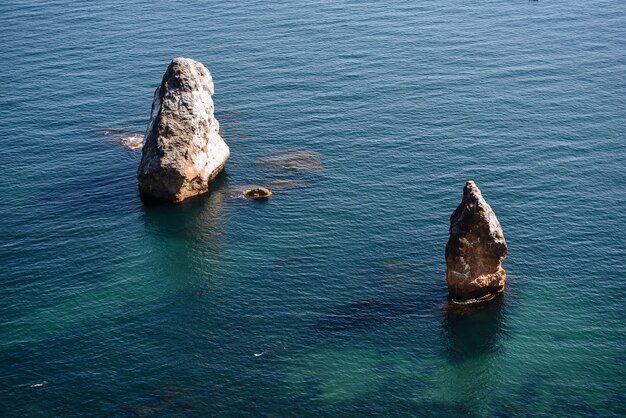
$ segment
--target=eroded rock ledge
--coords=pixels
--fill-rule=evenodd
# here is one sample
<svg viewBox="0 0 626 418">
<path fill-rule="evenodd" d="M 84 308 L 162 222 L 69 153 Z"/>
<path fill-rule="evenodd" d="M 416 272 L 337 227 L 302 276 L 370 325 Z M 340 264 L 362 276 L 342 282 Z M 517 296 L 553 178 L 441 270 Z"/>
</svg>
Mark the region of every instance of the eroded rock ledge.
<svg viewBox="0 0 626 418">
<path fill-rule="evenodd" d="M 452 214 L 450 220 L 450 235 L 446 248 L 446 261 L 447 269 L 446 276 L 449 292 L 449 296 L 452 301 L 458 302 L 489 299 L 504 291 L 506 282 L 506 272 L 501 266 L 507 255 L 507 247 L 500 224 L 494 212 L 482 196 L 481 192 L 473 181 L 468 181 L 463 190 L 463 199 L 461 203 Z"/>
<path fill-rule="evenodd" d="M 139 191 L 142 198 L 179 202 L 185 199 L 208 191 L 210 181 L 219 174 L 230 154 L 229 148 L 219 133 L 219 124 L 214 115 L 214 106 L 212 98 L 214 87 L 210 72 L 199 62 L 185 58 L 175 58 L 170 64 L 163 77 L 160 87 L 155 91 L 150 120 L 145 136 L 141 160 L 138 170 Z"/>
</svg>

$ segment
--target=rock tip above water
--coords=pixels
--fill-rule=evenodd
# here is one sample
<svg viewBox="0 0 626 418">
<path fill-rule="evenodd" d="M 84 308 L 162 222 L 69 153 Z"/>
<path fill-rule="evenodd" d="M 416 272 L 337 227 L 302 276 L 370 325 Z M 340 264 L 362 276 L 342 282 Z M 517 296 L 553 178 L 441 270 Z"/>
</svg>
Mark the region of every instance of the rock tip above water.
<svg viewBox="0 0 626 418">
<path fill-rule="evenodd" d="M 243 196 L 244 196 L 250 199 L 267 199 L 273 195 L 273 194 L 268 188 L 260 186 L 256 186 L 256 187 L 249 189 L 247 189 L 242 192 Z"/>
<path fill-rule="evenodd" d="M 221 172 L 230 154 L 229 148 L 219 133 L 219 124 L 214 115 L 214 106 L 212 98 L 214 91 L 213 81 L 209 70 L 201 63 L 188 58 L 177 57 L 171 61 L 154 95 L 150 120 L 145 136 L 141 159 L 137 173 L 140 194 L 143 199 L 179 202 L 187 198 L 207 192 L 211 181 Z"/>
<path fill-rule="evenodd" d="M 507 247 L 501 226 L 493 210 L 483 197 L 480 190 L 474 181 L 470 180 L 464 185 L 462 202 L 454 211 L 450 218 L 450 234 L 446 249 L 446 279 L 448 286 L 450 299 L 456 302 L 466 302 L 472 300 L 483 300 L 490 299 L 504 291 L 506 283 L 506 272 L 501 266 L 507 255 Z"/>
</svg>

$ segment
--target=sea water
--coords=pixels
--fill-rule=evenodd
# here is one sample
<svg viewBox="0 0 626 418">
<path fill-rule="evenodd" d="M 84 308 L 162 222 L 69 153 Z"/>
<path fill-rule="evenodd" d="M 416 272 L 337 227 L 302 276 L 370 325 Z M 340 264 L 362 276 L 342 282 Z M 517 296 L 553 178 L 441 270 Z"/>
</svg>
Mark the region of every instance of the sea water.
<svg viewBox="0 0 626 418">
<path fill-rule="evenodd" d="M 9 417 L 146 416 L 389 416 L 554 417 L 626 415 L 625 235 L 626 177 L 626 8 L 621 1 L 334 1 L 6 1 L 0 3 L 0 236 L 0 415 Z M 170 60 L 180 55 L 204 62 L 214 77 L 216 116 L 233 154 L 209 194 L 178 205 L 144 206 L 137 195 L 136 173 L 140 152 L 122 147 L 123 138 L 143 133 L 148 121 L 152 97 Z M 503 300 L 465 314 L 446 310 L 445 253 L 450 214 L 459 203 L 465 180 L 474 179 L 500 219 L 509 248 L 507 293 Z M 254 202 L 237 197 L 242 186 L 276 181 L 297 183 L 276 189 L 268 202 Z M 295 149 L 319 159 L 321 166 L 277 167 L 262 162 Z"/>
</svg>

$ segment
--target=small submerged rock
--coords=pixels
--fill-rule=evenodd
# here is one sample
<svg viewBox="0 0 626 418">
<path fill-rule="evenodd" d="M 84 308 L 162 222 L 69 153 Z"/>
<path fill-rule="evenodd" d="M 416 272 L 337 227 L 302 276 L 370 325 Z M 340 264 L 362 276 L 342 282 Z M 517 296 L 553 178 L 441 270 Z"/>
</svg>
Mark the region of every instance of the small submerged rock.
<svg viewBox="0 0 626 418">
<path fill-rule="evenodd" d="M 299 181 L 292 181 L 286 180 L 284 181 L 270 181 L 265 183 L 265 186 L 269 188 L 288 189 L 305 187 L 307 185 L 303 182 Z"/>
<path fill-rule="evenodd" d="M 323 167 L 319 155 L 314 152 L 306 150 L 293 149 L 276 153 L 270 156 L 257 161 L 257 165 L 273 170 L 294 171 L 301 172 L 309 172 L 318 173 L 323 171 Z"/>
<path fill-rule="evenodd" d="M 292 181 L 271 181 L 263 183 L 263 185 L 255 184 L 246 184 L 234 185 L 220 190 L 226 197 L 233 199 L 246 198 L 245 194 L 258 189 L 264 189 L 270 191 L 270 196 L 273 195 L 272 189 L 277 189 L 284 190 L 306 186 L 306 184 L 302 182 Z"/>
<path fill-rule="evenodd" d="M 142 149 L 143 145 L 143 135 L 137 134 L 128 134 L 124 135 L 121 135 L 119 138 L 121 145 L 132 150 L 138 150 Z"/>
<path fill-rule="evenodd" d="M 449 291 L 449 296 L 452 301 L 460 303 L 488 300 L 505 291 L 506 273 L 502 266 L 503 262 L 507 255 L 507 247 L 500 224 L 494 212 L 482 196 L 481 192 L 473 181 L 468 181 L 463 190 L 463 198 L 461 203 L 452 214 L 450 220 L 450 235 L 446 248 L 446 279 Z"/>
<path fill-rule="evenodd" d="M 266 199 L 272 196 L 273 193 L 268 189 L 264 187 L 260 186 L 258 187 L 244 190 L 242 193 L 246 198 L 253 199 Z"/>
<path fill-rule="evenodd" d="M 122 128 L 105 128 L 103 131 L 104 135 L 108 136 L 107 142 L 114 143 L 125 147 L 132 150 L 139 150 L 143 147 L 143 143 L 144 135 L 136 133 L 129 132 L 129 130 Z"/>
</svg>

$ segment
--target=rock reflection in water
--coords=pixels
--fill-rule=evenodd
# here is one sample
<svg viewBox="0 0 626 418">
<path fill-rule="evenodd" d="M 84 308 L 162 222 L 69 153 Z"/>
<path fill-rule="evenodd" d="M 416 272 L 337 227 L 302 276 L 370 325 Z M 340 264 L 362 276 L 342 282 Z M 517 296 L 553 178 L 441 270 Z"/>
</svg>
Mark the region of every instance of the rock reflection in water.
<svg viewBox="0 0 626 418">
<path fill-rule="evenodd" d="M 210 276 L 223 253 L 223 236 L 226 223 L 224 217 L 224 195 L 219 191 L 227 180 L 225 175 L 220 175 L 211 186 L 217 188 L 217 192 L 211 192 L 207 195 L 197 197 L 178 205 L 165 203 L 161 203 L 157 205 L 144 204 L 143 217 L 148 239 L 156 241 L 152 244 L 147 243 L 145 247 L 151 249 L 148 253 L 151 260 L 151 266 L 164 277 L 177 278 L 182 286 L 192 285 L 206 277 Z M 188 284 L 180 279 L 189 279 Z"/>
<path fill-rule="evenodd" d="M 499 389 L 502 383 L 501 369 L 498 367 L 504 314 L 503 298 L 499 297 L 490 301 L 477 304 L 467 305 L 450 304 L 446 306 L 443 323 L 442 342 L 447 360 L 447 364 L 443 371 L 441 389 L 450 398 L 459 403 L 466 404 L 477 416 L 491 416 L 493 394 Z"/>
<path fill-rule="evenodd" d="M 501 296 L 486 302 L 466 305 L 460 304 L 448 304 L 445 308 L 445 314 L 443 326 L 444 344 L 449 359 L 454 362 L 460 362 L 472 359 L 483 355 L 498 352 L 502 330 L 502 321 L 504 308 L 503 303 L 504 298 Z"/>
</svg>

